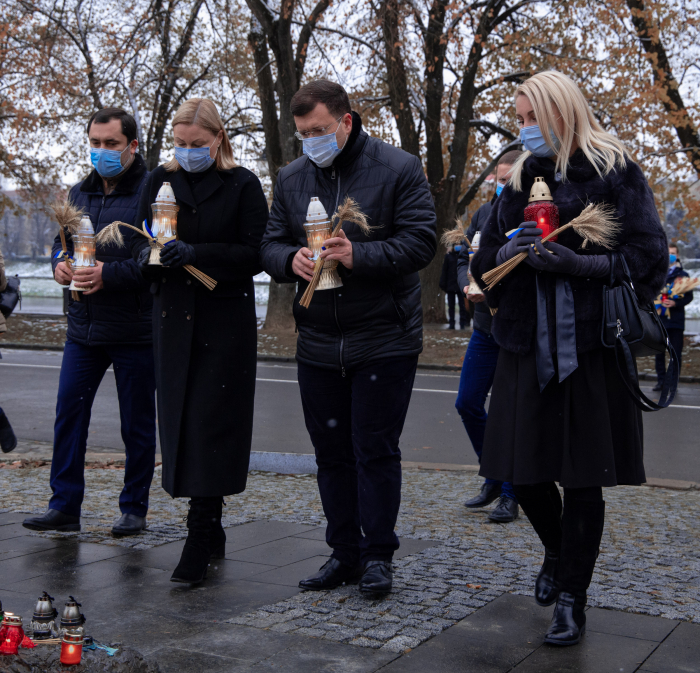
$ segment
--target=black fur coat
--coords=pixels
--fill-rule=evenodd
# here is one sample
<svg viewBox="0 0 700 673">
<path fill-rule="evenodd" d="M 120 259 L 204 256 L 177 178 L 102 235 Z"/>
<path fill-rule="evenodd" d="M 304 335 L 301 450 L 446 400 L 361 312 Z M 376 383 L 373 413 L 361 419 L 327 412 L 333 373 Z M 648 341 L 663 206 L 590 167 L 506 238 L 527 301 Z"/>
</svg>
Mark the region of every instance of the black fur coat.
<svg viewBox="0 0 700 673">
<path fill-rule="evenodd" d="M 559 211 L 561 225 L 568 223 L 581 212 L 587 203 L 606 203 L 615 206 L 617 219 L 623 229 L 617 240 L 617 250 L 623 253 L 629 267 L 636 292 L 641 302 L 651 302 L 664 284 L 668 266 L 668 253 L 666 237 L 658 216 L 652 192 L 639 166 L 628 159 L 626 168 L 620 168 L 601 178 L 580 150 L 571 157 L 565 183 L 555 177 L 555 163 L 550 159 L 531 156 L 525 162 L 522 175 L 522 191 L 516 193 L 509 184 L 496 201 L 482 235 L 479 250 L 472 262 L 473 276 L 483 288 L 482 274 L 496 267 L 496 253 L 508 241 L 504 233 L 518 227 L 524 219 L 524 212 L 535 176 L 544 177 Z M 523 261 L 495 287 L 486 293 L 488 306 L 499 309 L 493 320 L 492 333 L 499 346 L 516 353 L 528 353 L 534 342 L 536 321 L 536 271 Z M 607 278 L 588 278 L 571 276 L 569 280 L 573 291 L 576 317 L 576 340 L 578 353 L 601 347 L 602 295 Z M 581 250 L 582 239 L 571 229 L 560 234 L 557 242 L 581 254 L 604 254 L 606 250 L 593 246 Z M 547 278 L 548 314 L 553 311 L 555 274 L 542 272 Z M 550 332 L 554 332 L 554 321 L 549 321 Z M 550 344 L 555 339 L 551 333 Z"/>
</svg>

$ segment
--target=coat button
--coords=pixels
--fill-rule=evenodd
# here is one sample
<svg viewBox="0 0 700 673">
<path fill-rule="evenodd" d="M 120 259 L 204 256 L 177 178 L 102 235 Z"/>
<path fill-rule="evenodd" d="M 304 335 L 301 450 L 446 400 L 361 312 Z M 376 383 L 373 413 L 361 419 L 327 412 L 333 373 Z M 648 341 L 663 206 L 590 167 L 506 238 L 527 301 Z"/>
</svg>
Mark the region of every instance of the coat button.
<svg viewBox="0 0 700 673">
<path fill-rule="evenodd" d="M 165 283 L 167 279 L 164 277 L 162 279 L 162 283 Z"/>
<path fill-rule="evenodd" d="M 191 285 L 191 280 L 189 279 L 187 279 L 186 282 L 187 285 Z"/>
<path fill-rule="evenodd" d="M 192 213 L 196 213 L 197 212 L 195 208 L 193 208 L 192 211 Z"/>
<path fill-rule="evenodd" d="M 167 314 L 165 310 L 164 312 L 163 310 L 162 315 L 163 318 L 166 317 Z"/>
<path fill-rule="evenodd" d="M 191 320 L 191 315 L 188 314 L 186 317 L 187 320 Z"/>
</svg>

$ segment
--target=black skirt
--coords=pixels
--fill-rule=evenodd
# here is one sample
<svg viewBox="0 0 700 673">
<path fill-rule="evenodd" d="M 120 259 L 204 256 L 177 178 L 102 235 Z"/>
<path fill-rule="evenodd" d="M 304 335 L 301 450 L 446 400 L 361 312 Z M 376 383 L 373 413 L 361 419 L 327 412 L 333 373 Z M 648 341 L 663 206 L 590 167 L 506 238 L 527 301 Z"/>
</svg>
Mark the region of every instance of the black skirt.
<svg viewBox="0 0 700 673">
<path fill-rule="evenodd" d="M 520 355 L 501 349 L 496 370 L 488 416 L 480 472 L 481 476 L 517 484 L 531 484 L 555 481 L 568 488 L 580 488 L 596 486 L 637 485 L 646 482 L 643 461 L 643 429 L 641 411 L 635 406 L 618 374 L 614 353 L 602 348 L 578 355 L 578 368 L 560 384 L 557 374 L 540 394 L 534 351 L 526 355 Z"/>
</svg>

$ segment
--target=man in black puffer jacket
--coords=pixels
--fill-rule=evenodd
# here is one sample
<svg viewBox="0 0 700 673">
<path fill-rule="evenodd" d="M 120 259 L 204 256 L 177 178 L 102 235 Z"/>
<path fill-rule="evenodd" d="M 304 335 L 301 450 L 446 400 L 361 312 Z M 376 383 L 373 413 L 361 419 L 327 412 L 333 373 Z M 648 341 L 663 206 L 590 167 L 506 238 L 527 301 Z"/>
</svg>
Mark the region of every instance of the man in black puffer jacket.
<svg viewBox="0 0 700 673">
<path fill-rule="evenodd" d="M 362 566 L 361 592 L 382 594 L 392 588 L 391 560 L 399 542 L 394 532 L 400 502 L 401 476 L 399 440 L 408 407 L 419 353 L 422 349 L 422 314 L 418 271 L 429 263 L 436 251 L 436 217 L 430 191 L 419 159 L 364 133 L 359 115 L 352 113 L 346 91 L 339 85 L 324 79 L 303 86 L 292 99 L 292 111 L 305 154 L 279 172 L 270 218 L 261 251 L 263 267 L 277 282 L 300 282 L 293 309 L 299 333 L 297 347 L 298 377 L 307 428 L 316 452 L 319 488 L 328 524 L 326 539 L 334 554 L 317 574 L 299 583 L 305 589 L 329 589 L 356 578 Z M 298 304 L 314 269 L 303 226 L 311 198 L 317 196 L 330 216 L 348 195 L 356 200 L 373 228 L 368 237 L 356 225 L 346 222 L 339 237 L 326 241 L 322 258 L 338 261 L 343 287 L 316 291 L 307 310 Z"/>
<path fill-rule="evenodd" d="M 144 529 L 155 458 L 155 387 L 151 319 L 152 298 L 136 262 L 131 257 L 129 240 L 133 234 L 129 229 L 124 234 L 126 246 L 97 246 L 95 267 L 75 271 L 76 284 L 83 289 L 78 300 L 69 302 L 67 335 L 59 383 L 51 477 L 52 498 L 44 515 L 27 518 L 22 525 L 33 530 L 80 531 L 80 512 L 84 494 L 84 460 L 92 403 L 105 372 L 112 364 L 120 403 L 121 429 L 126 451 L 125 482 L 119 501 L 122 515 L 111 531 L 117 536 L 137 534 Z M 71 189 L 68 200 L 89 216 L 96 234 L 115 220 L 138 226 L 135 221 L 141 188 L 147 176 L 145 162 L 137 152 L 135 119 L 119 108 L 106 108 L 93 114 L 87 127 L 94 169 L 86 179 Z M 58 235 L 52 249 L 54 277 L 61 285 L 69 285 L 74 274 L 60 258 L 61 243 Z M 73 252 L 73 241 L 68 237 L 69 254 Z"/>
</svg>

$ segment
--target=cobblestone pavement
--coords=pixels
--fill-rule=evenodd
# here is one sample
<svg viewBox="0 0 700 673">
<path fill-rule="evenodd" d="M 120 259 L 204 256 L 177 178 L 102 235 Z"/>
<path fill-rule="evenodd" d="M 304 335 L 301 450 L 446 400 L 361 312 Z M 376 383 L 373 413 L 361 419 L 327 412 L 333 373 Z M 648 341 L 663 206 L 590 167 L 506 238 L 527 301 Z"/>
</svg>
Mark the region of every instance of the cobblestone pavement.
<svg viewBox="0 0 700 673">
<path fill-rule="evenodd" d="M 460 472 L 407 470 L 404 474 L 403 502 L 396 533 L 403 537 L 438 540 L 442 543 L 396 562 L 394 593 L 384 599 L 370 600 L 361 596 L 354 585 L 329 592 L 306 592 L 235 619 L 233 623 L 284 632 L 291 632 L 369 647 L 401 651 L 412 648 L 506 592 L 530 595 L 543 550 L 525 518 L 508 525 L 489 524 L 485 511 L 466 511 L 462 504 L 464 497 L 477 491 L 481 481 L 477 476 Z M 700 623 L 700 492 L 632 487 L 606 488 L 607 519 L 601 552 L 590 592 L 590 605 Z M 90 519 L 80 534 L 67 534 L 86 541 L 146 548 L 184 537 L 185 500 L 171 500 L 160 488 L 152 488 L 148 532 L 137 538 L 115 540 L 109 534 L 109 526 L 118 515 L 117 500 L 124 472 L 113 469 L 86 470 L 87 492 L 83 514 Z M 225 512 L 225 525 L 235 525 L 263 518 L 316 525 L 324 524 L 314 476 L 291 476 L 252 472 L 245 493 L 229 500 Z M 0 470 L 0 483 L 5 511 L 42 512 L 50 495 L 47 467 Z M 160 467 L 154 482 L 160 481 Z"/>
</svg>

